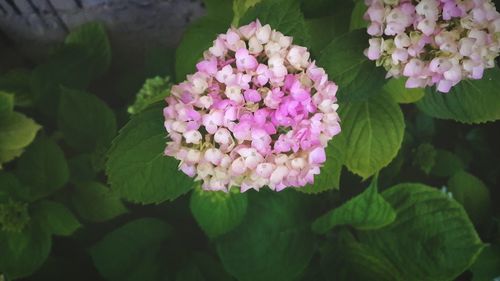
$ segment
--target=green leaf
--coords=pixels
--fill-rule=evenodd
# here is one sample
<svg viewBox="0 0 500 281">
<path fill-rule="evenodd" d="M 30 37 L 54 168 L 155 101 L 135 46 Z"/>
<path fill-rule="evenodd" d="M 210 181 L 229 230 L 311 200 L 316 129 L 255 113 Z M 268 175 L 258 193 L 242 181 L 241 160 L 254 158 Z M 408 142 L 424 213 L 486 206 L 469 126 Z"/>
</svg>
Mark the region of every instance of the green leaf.
<svg viewBox="0 0 500 281">
<path fill-rule="evenodd" d="M 159 203 L 168 200 L 172 200 L 189 191 L 193 186 L 192 180 L 184 174 L 178 170 L 178 161 L 171 157 L 164 156 L 163 152 L 166 145 L 166 134 L 163 124 L 162 108 L 153 108 L 136 115 L 121 129 L 119 135 L 114 140 L 108 155 L 107 170 L 108 179 L 112 189 L 116 191 L 120 196 L 132 202 L 143 203 Z"/>
<path fill-rule="evenodd" d="M 335 280 L 352 280 L 375 281 L 394 281 L 403 280 L 398 275 L 397 268 L 381 255 L 377 255 L 369 246 L 353 241 L 336 243 L 335 247 L 328 248 L 321 260 L 321 265 L 325 276 L 335 276 Z"/>
<path fill-rule="evenodd" d="M 158 77 L 147 79 L 143 86 L 136 96 L 134 104 L 128 107 L 128 113 L 133 114 L 139 113 L 148 107 L 148 106 L 160 101 L 161 101 L 170 94 L 170 89 L 172 85 L 169 77 L 164 78 Z"/>
<path fill-rule="evenodd" d="M 445 150 L 438 149 L 436 150 L 435 163 L 431 170 L 431 174 L 436 176 L 443 177 L 449 177 L 461 170 L 465 168 L 465 164 L 463 162 L 459 157 L 454 154 L 450 152 Z"/>
<path fill-rule="evenodd" d="M 380 95 L 368 101 L 354 102 L 348 103 L 340 107 L 340 114 L 342 122 L 342 133 L 345 138 L 348 145 L 346 151 L 346 165 L 350 171 L 364 178 L 367 178 L 389 164 L 395 157 L 401 146 L 403 138 L 405 125 L 403 115 L 399 106 L 391 99 L 385 95 Z"/>
<path fill-rule="evenodd" d="M 13 174 L 9 172 L 0 171 L 0 203 L 4 203 L 9 201 L 10 198 L 16 201 L 27 201 L 29 198 L 29 189 L 21 183 L 17 177 Z"/>
<path fill-rule="evenodd" d="M 15 95 L 15 105 L 22 107 L 28 107 L 33 105 L 34 101 L 34 96 L 31 90 L 30 86 L 31 72 L 23 69 L 14 69 L 0 76 L 0 90 L 11 93 Z"/>
<path fill-rule="evenodd" d="M 364 1 L 355 1 L 355 5 L 352 12 L 350 20 L 349 29 L 349 30 L 353 30 L 367 28 L 368 24 L 368 23 L 363 17 L 368 8 Z"/>
<path fill-rule="evenodd" d="M 461 205 L 438 190 L 421 184 L 400 184 L 385 191 L 381 194 L 396 210 L 397 216 L 394 222 L 383 228 L 375 230 L 359 232 L 357 236 L 362 243 L 372 248 L 377 255 L 381 255 L 390 262 L 398 269 L 401 276 L 400 280 L 413 281 L 421 280 L 432 281 L 452 280 L 468 268 L 474 261 L 484 246 Z"/>
<path fill-rule="evenodd" d="M 1 119 L 6 118 L 13 112 L 14 104 L 14 97 L 13 95 L 6 92 L 0 91 L 0 117 Z"/>
<path fill-rule="evenodd" d="M 158 256 L 162 250 L 161 246 L 170 234 L 171 228 L 164 222 L 158 219 L 150 218 L 142 218 L 130 222 L 116 229 L 107 235 L 89 250 L 94 263 L 99 272 L 106 280 L 115 281 L 161 280 L 161 271 L 164 266 Z"/>
<path fill-rule="evenodd" d="M 30 223 L 21 233 L 0 231 L 0 249 L 2 249 L 2 253 L 0 256 L 0 272 L 4 273 L 8 280 L 26 277 L 32 274 L 41 267 L 44 262 L 49 255 L 51 247 L 51 235 L 45 228 L 35 223 Z"/>
<path fill-rule="evenodd" d="M 359 230 L 377 229 L 392 223 L 396 217 L 396 213 L 389 203 L 378 193 L 377 189 L 376 178 L 367 189 L 357 196 L 351 199 L 341 206 L 330 211 L 315 220 L 312 225 L 313 231 L 319 234 L 325 234 L 337 225 L 349 225 Z"/>
<path fill-rule="evenodd" d="M 27 117 L 23 114 L 16 112 L 12 112 L 9 116 L 0 119 L 0 148 L 6 150 L 14 150 L 23 148 L 29 145 L 34 139 L 38 131 L 41 127 L 31 119 Z"/>
<path fill-rule="evenodd" d="M 102 222 L 116 217 L 127 212 L 126 208 L 121 201 L 119 197 L 115 194 L 107 187 L 97 182 L 89 182 L 76 185 L 75 192 L 71 195 L 72 202 L 78 214 L 85 219 L 94 222 Z"/>
<path fill-rule="evenodd" d="M 331 140 L 328 145 L 326 149 L 326 155 L 327 159 L 323 166 L 320 170 L 320 174 L 315 176 L 314 180 L 314 184 L 307 185 L 295 190 L 309 194 L 315 194 L 334 189 L 339 189 L 340 185 L 340 177 L 342 169 L 342 166 L 345 160 L 345 156 L 344 152 L 347 147 L 343 135 L 338 135 Z"/>
<path fill-rule="evenodd" d="M 70 173 L 70 182 L 76 184 L 74 183 L 79 183 L 91 181 L 95 179 L 97 175 L 97 171 L 94 169 L 92 161 L 92 156 L 88 154 L 80 154 L 68 160 L 68 162 Z"/>
<path fill-rule="evenodd" d="M 233 17 L 233 7 L 234 3 L 241 0 L 235 0 L 233 3 L 233 0 L 202 0 L 205 4 L 208 16 L 208 17 L 213 18 L 217 18 L 224 21 L 228 27 L 229 26 Z M 242 0 L 245 1 L 257 1 L 255 0 Z"/>
<path fill-rule="evenodd" d="M 452 194 L 454 199 L 455 199 L 462 204 L 473 222 L 479 225 L 486 222 L 489 217 L 490 207 L 490 194 L 489 190 L 483 182 L 475 176 L 464 171 L 461 171 L 454 174 L 448 181 L 448 189 Z"/>
<path fill-rule="evenodd" d="M 330 16 L 335 13 L 339 10 L 341 10 L 345 13 L 351 11 L 353 7 L 352 1 L 342 1 L 320 0 L 300 0 L 301 8 L 306 18 L 317 18 L 326 16 Z M 344 18 L 348 20 L 348 17 L 343 16 Z"/>
<path fill-rule="evenodd" d="M 424 97 L 425 93 L 424 89 L 419 88 L 411 89 L 407 89 L 405 86 L 405 79 L 403 78 L 395 79 L 397 78 L 392 78 L 383 86 L 383 90 L 389 94 L 397 103 L 406 104 L 412 103 L 416 102 Z"/>
<path fill-rule="evenodd" d="M 472 281 L 490 281 L 494 280 L 500 276 L 500 246 L 498 244 L 486 247 L 473 265 L 470 269 L 472 271 L 473 275 Z"/>
<path fill-rule="evenodd" d="M 250 200 L 247 214 L 242 222 L 237 228 L 218 239 L 217 250 L 224 266 L 229 273 L 241 281 L 266 281 L 270 280 L 277 281 L 294 280 L 307 266 L 313 254 L 313 237 L 307 222 L 300 195 L 292 191 L 285 191 L 278 193 L 266 192 L 249 193 Z"/>
<path fill-rule="evenodd" d="M 248 202 L 246 193 L 239 193 L 238 191 L 222 192 L 205 191 L 200 188 L 196 188 L 191 195 L 190 207 L 193 215 L 199 225 L 208 236 L 213 238 L 226 233 L 239 225 L 246 214 Z"/>
<path fill-rule="evenodd" d="M 102 24 L 93 22 L 85 24 L 70 32 L 65 41 L 65 45 L 77 46 L 81 47 L 84 52 L 84 55 L 87 59 L 87 63 L 91 65 L 90 71 L 91 69 L 93 77 L 98 77 L 107 72 L 111 62 L 111 50 L 109 41 L 104 27 Z"/>
<path fill-rule="evenodd" d="M 48 196 L 65 185 L 69 178 L 69 169 L 65 158 L 63 152 L 56 143 L 45 137 L 40 137 L 29 147 L 19 160 L 18 165 L 18 176 L 21 181 L 30 188 L 30 199 L 33 201 Z"/>
<path fill-rule="evenodd" d="M 335 38 L 329 45 L 324 48 L 318 62 L 318 66 L 324 67 L 330 79 L 339 85 L 338 97 L 340 101 L 363 100 L 375 95 L 379 94 L 384 83 L 384 72 L 381 68 L 377 68 L 374 62 L 370 61 L 363 53 L 367 46 L 368 36 L 365 29 L 355 30 Z"/>
<path fill-rule="evenodd" d="M 176 80 L 179 82 L 185 80 L 187 75 L 194 72 L 196 63 L 202 58 L 202 53 L 212 46 L 213 42 L 216 38 L 216 35 L 227 30 L 228 26 L 223 20 L 217 18 L 205 17 L 191 24 L 184 33 L 176 52 L 176 62 L 175 66 L 176 74 Z"/>
<path fill-rule="evenodd" d="M 74 148 L 86 152 L 92 152 L 101 147 L 107 147 L 111 142 L 116 133 L 116 119 L 112 110 L 101 100 L 95 96 L 81 91 L 64 88 L 61 91 L 61 100 L 59 105 L 58 124 L 62 132 L 67 143 Z"/>
<path fill-rule="evenodd" d="M 298 1 L 282 0 L 266 0 L 268 1 L 263 1 L 247 11 L 241 20 L 241 25 L 247 24 L 254 20 L 259 19 L 262 25 L 269 24 L 272 29 L 279 31 L 285 35 L 293 37 L 293 43 L 297 45 L 308 46 L 309 37 L 305 23 L 304 17 L 300 9 L 300 5 Z"/>
<path fill-rule="evenodd" d="M 44 200 L 35 205 L 33 210 L 34 216 L 44 228 L 46 228 L 48 232 L 54 235 L 65 236 L 69 236 L 75 232 L 81 225 L 71 211 L 66 208 L 65 206 L 60 203 L 52 201 Z"/>
<path fill-rule="evenodd" d="M 500 69 L 496 67 L 493 69 L 487 70 L 481 80 L 464 80 L 452 88 L 449 93 L 442 93 L 435 91 L 435 89 L 428 88 L 423 99 L 417 103 L 418 108 L 434 118 L 446 119 L 450 119 L 464 123 L 473 124 L 481 123 L 500 119 L 500 108 L 498 105 L 498 90 L 500 87 Z"/>
</svg>

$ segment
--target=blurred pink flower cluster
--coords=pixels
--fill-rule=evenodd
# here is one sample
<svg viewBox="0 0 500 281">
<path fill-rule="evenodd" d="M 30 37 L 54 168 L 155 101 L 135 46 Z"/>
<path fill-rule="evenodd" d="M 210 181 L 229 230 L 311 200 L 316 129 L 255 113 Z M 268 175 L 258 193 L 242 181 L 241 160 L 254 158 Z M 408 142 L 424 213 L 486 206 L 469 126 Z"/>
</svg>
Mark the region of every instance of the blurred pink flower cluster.
<svg viewBox="0 0 500 281">
<path fill-rule="evenodd" d="M 341 131 L 336 100 L 337 85 L 329 80 L 324 70 L 310 61 L 310 55 L 306 48 L 292 44 L 292 38 L 256 21 L 239 28 L 231 28 L 224 34 L 220 34 L 196 66 L 198 72 L 187 76 L 187 80 L 173 87 L 164 109 L 165 125 L 170 139 L 164 153 L 180 160 L 180 169 L 189 176 L 203 181 L 202 187 L 206 190 L 228 190 L 232 187 L 240 187 L 242 192 L 267 186 L 274 190 L 279 191 L 287 187 L 299 187 L 313 182 L 326 158 L 325 149 L 329 140 Z"/>
<path fill-rule="evenodd" d="M 500 53 L 500 16 L 491 0 L 364 0 L 368 7 L 365 17 L 370 23 L 368 27 L 368 32 L 372 37 L 369 41 L 369 47 L 364 54 L 371 60 L 376 60 L 378 65 L 383 65 L 388 72 L 386 77 L 407 77 L 406 88 L 412 88 L 436 85 L 439 92 L 447 92 L 455 85 L 463 79 L 482 79 L 484 69 L 491 68 L 495 65 L 494 60 Z"/>
</svg>

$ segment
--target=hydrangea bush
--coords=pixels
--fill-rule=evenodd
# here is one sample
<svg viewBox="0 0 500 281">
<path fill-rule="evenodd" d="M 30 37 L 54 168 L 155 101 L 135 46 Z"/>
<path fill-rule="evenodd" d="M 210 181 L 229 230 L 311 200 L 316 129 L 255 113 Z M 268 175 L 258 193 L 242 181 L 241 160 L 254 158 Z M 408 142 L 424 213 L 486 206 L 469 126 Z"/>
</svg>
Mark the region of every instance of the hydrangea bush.
<svg viewBox="0 0 500 281">
<path fill-rule="evenodd" d="M 495 67 L 495 58 L 500 54 L 500 14 L 490 0 L 468 0 L 464 1 L 446 0 L 426 0 L 418 1 L 404 0 L 398 1 L 368 0 L 364 2 L 369 6 L 364 18 L 371 22 L 366 31 L 373 37 L 369 41 L 370 47 L 365 51 L 368 58 L 375 61 L 387 70 L 387 77 L 406 77 L 406 88 L 415 88 L 436 85 L 438 91 L 446 93 L 463 79 L 482 79 L 484 70 Z"/>
<path fill-rule="evenodd" d="M 500 216 L 498 187 L 500 166 L 499 111 L 500 90 L 498 1 L 478 0 L 344 0 L 204 0 L 205 15 L 189 24 L 176 48 L 146 48 L 144 58 L 125 54 L 109 41 L 105 24 L 89 23 L 71 30 L 66 39 L 40 62 L 20 59 L 20 66 L 0 74 L 0 280 L 59 280 L 160 281 L 171 280 L 262 281 L 393 280 L 398 281 L 493 280 L 500 276 Z M 0 14 L 10 14 L 11 8 L 23 1 L 0 1 Z M 140 9 L 166 4 L 151 0 Z M 0 52 L 0 61 L 16 53 Z M 45 1 L 28 1 L 33 8 Z"/>
<path fill-rule="evenodd" d="M 204 54 L 204 59 L 196 65 L 197 72 L 188 76 L 188 80 L 173 87 L 167 101 L 168 106 L 164 109 L 165 125 L 170 139 L 164 153 L 181 161 L 180 168 L 187 175 L 203 181 L 202 187 L 207 190 L 229 190 L 231 186 L 241 187 L 242 192 L 267 186 L 273 190 L 280 191 L 287 187 L 300 187 L 314 182 L 314 175 L 319 174 L 321 165 L 326 161 L 325 148 L 331 138 L 341 132 L 336 100 L 337 85 L 329 80 L 324 70 L 311 61 L 307 48 L 293 44 L 293 38 L 273 29 L 267 24 L 263 26 L 258 20 L 238 28 L 231 28 L 224 34 L 219 35 L 212 46 Z"/>
</svg>

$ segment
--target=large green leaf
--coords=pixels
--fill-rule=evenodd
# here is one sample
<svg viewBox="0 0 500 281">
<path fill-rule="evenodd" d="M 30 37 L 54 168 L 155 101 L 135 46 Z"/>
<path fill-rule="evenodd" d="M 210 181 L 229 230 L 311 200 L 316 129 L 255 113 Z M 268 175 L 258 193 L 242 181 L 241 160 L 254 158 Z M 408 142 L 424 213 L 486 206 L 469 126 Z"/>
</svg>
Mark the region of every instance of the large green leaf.
<svg viewBox="0 0 500 281">
<path fill-rule="evenodd" d="M 63 236 L 68 236 L 81 227 L 81 225 L 71 211 L 62 204 L 54 201 L 42 200 L 44 201 L 39 202 L 34 206 L 32 211 L 34 214 L 33 216 L 38 220 L 40 225 L 47 229 L 51 234 Z"/>
<path fill-rule="evenodd" d="M 277 281 L 294 280 L 306 267 L 313 254 L 313 236 L 308 225 L 301 200 L 302 196 L 293 191 L 285 191 L 278 193 L 262 192 L 249 194 L 250 199 L 248 211 L 243 221 L 237 228 L 218 239 L 217 250 L 224 266 L 229 273 L 241 281 L 266 281 L 270 280 Z"/>
<path fill-rule="evenodd" d="M 482 181 L 473 175 L 464 171 L 461 171 L 454 174 L 448 181 L 448 189 L 452 194 L 454 199 L 455 199 L 462 204 L 473 222 L 479 225 L 485 222 L 489 217 L 490 205 L 491 205 L 489 189 L 486 186 Z"/>
<path fill-rule="evenodd" d="M 170 227 L 164 222 L 160 220 L 152 218 L 142 218 L 130 222 L 114 230 L 108 234 L 100 241 L 90 249 L 90 253 L 97 269 L 106 280 L 115 281 L 126 281 L 161 280 L 162 270 L 165 266 L 162 261 L 158 256 L 163 249 L 161 248 L 171 231 Z"/>
<path fill-rule="evenodd" d="M 31 143 L 34 139 L 38 131 L 41 127 L 31 119 L 25 116 L 24 114 L 16 112 L 12 112 L 8 116 L 4 118 L 0 118 L 0 148 L 6 150 L 11 150 L 20 149 L 25 147 Z"/>
<path fill-rule="evenodd" d="M 91 69 L 93 77 L 98 77 L 104 74 L 109 68 L 111 61 L 111 47 L 104 27 L 102 24 L 93 22 L 85 24 L 77 28 L 69 33 L 65 40 L 65 44 L 70 45 L 75 45 L 81 47 L 87 60 L 87 63 L 91 65 L 90 71 Z"/>
<path fill-rule="evenodd" d="M 29 276 L 34 273 L 37 269 L 41 267 L 43 263 L 49 255 L 51 247 L 51 235 L 44 227 L 32 221 L 21 233 L 0 231 L 0 247 L 1 251 L 0 260 L 0 272 L 4 273 L 8 279 L 16 279 Z"/>
<path fill-rule="evenodd" d="M 175 66 L 176 74 L 176 80 L 179 82 L 186 79 L 186 75 L 193 73 L 195 70 L 195 65 L 202 57 L 203 52 L 212 46 L 213 42 L 216 38 L 216 35 L 227 30 L 228 26 L 225 21 L 215 17 L 204 17 L 191 24 L 184 33 L 176 52 L 176 62 Z"/>
<path fill-rule="evenodd" d="M 389 203 L 378 193 L 377 189 L 376 178 L 369 187 L 363 192 L 357 196 L 351 199 L 341 206 L 330 211 L 315 220 L 312 226 L 313 231 L 320 234 L 325 234 L 337 225 L 349 225 L 357 229 L 365 230 L 372 229 L 377 229 L 392 223 L 396 217 L 396 213 Z"/>
<path fill-rule="evenodd" d="M 274 29 L 288 36 L 293 36 L 293 43 L 299 45 L 308 46 L 309 37 L 305 23 L 304 17 L 300 9 L 300 4 L 294 0 L 267 0 L 259 3 L 245 13 L 241 20 L 241 25 L 247 24 L 257 19 L 264 25 L 269 24 L 273 30 Z"/>
<path fill-rule="evenodd" d="M 209 237 L 213 238 L 231 230 L 240 224 L 246 214 L 248 201 L 247 200 L 247 193 L 239 193 L 239 191 L 224 192 L 220 191 L 217 192 L 207 191 L 198 188 L 193 191 L 191 196 L 190 207 L 193 215 L 199 225 Z"/>
<path fill-rule="evenodd" d="M 358 233 L 358 237 L 361 242 L 374 250 L 374 254 L 382 256 L 393 264 L 398 270 L 403 280 L 410 281 L 424 280 L 433 281 L 452 280 L 472 264 L 484 246 L 461 205 L 457 202 L 438 190 L 421 184 L 400 184 L 382 192 L 383 197 L 396 209 L 397 217 L 393 223 L 383 228 L 370 231 L 362 231 Z"/>
<path fill-rule="evenodd" d="M 116 119 L 112 110 L 101 100 L 95 96 L 81 91 L 64 88 L 61 91 L 61 100 L 59 105 L 58 122 L 59 127 L 63 133 L 67 143 L 76 149 L 86 152 L 92 152 L 99 148 L 108 146 L 116 133 Z"/>
<path fill-rule="evenodd" d="M 464 80 L 457 85 L 453 87 L 449 93 L 442 93 L 438 92 L 433 88 L 428 88 L 423 99 L 417 103 L 418 108 L 433 117 L 443 119 L 450 119 L 465 123 L 481 123 L 500 119 L 500 108 L 498 105 L 500 98 L 500 93 L 498 90 L 500 87 L 500 68 L 496 68 L 485 71 L 484 76 L 481 80 Z"/>
<path fill-rule="evenodd" d="M 345 160 L 345 154 L 344 152 L 346 148 L 345 138 L 341 135 L 337 135 L 334 139 L 330 141 L 326 149 L 326 155 L 327 159 L 323 166 L 320 170 L 320 174 L 315 176 L 314 183 L 297 189 L 298 191 L 310 194 L 315 194 L 323 192 L 328 190 L 335 189 L 339 189 L 340 185 L 340 177 L 342 169 L 342 166 Z"/>
<path fill-rule="evenodd" d="M 97 182 L 88 182 L 88 183 L 77 184 L 74 194 L 72 194 L 72 201 L 78 214 L 84 219 L 95 222 L 100 222 L 108 220 L 127 212 L 126 208 L 121 201 L 119 197 L 115 194 L 107 187 Z"/>
<path fill-rule="evenodd" d="M 384 83 L 384 72 L 381 68 L 377 68 L 374 62 L 370 61 L 363 53 L 364 49 L 367 48 L 368 36 L 365 29 L 349 32 L 334 39 L 329 45 L 324 48 L 318 61 L 318 65 L 324 68 L 328 74 L 330 79 L 339 85 L 338 97 L 340 101 L 363 100 L 379 94 Z"/>
<path fill-rule="evenodd" d="M 19 160 L 18 165 L 18 176 L 21 181 L 30 188 L 30 199 L 33 201 L 42 198 L 51 194 L 66 184 L 69 178 L 69 169 L 65 158 L 63 152 L 55 142 L 45 137 L 40 137 L 29 147 Z"/>
<path fill-rule="evenodd" d="M 124 198 L 130 201 L 140 203 L 158 203 L 168 200 L 172 200 L 185 193 L 193 187 L 193 183 L 191 179 L 178 170 L 178 161 L 171 157 L 164 156 L 163 152 L 166 145 L 166 132 L 163 126 L 163 117 L 161 108 L 156 107 L 143 112 L 137 115 L 122 128 L 113 143 L 108 155 L 107 170 L 108 177 L 111 188 Z"/>
<path fill-rule="evenodd" d="M 355 5 L 351 14 L 349 28 L 349 30 L 353 30 L 365 28 L 368 26 L 368 22 L 364 19 L 364 15 L 368 8 L 364 1 L 354 1 Z"/>
<path fill-rule="evenodd" d="M 340 108 L 340 114 L 342 122 L 342 133 L 345 138 L 347 143 L 345 163 L 349 170 L 365 178 L 370 176 L 389 164 L 396 155 L 401 146 L 403 138 L 405 125 L 403 115 L 399 106 L 390 98 L 385 95 L 380 95 L 366 101 L 349 102 Z"/>
<path fill-rule="evenodd" d="M 323 274 L 327 277 L 326 281 L 335 276 L 335 280 L 352 280 L 375 281 L 395 281 L 406 280 L 400 278 L 397 268 L 381 255 L 377 255 L 369 246 L 353 241 L 340 241 L 324 250 L 324 254 L 321 259 L 321 263 Z"/>
</svg>

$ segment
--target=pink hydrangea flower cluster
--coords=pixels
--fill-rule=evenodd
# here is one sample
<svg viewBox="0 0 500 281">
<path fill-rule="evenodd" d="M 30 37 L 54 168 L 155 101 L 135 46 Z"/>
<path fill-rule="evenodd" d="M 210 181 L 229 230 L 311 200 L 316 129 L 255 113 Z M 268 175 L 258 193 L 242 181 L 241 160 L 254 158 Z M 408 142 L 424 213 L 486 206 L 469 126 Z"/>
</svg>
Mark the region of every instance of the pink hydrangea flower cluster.
<svg viewBox="0 0 500 281">
<path fill-rule="evenodd" d="M 269 25 L 262 26 L 258 20 L 240 28 L 231 28 L 224 34 L 220 34 L 196 66 L 198 72 L 187 76 L 187 80 L 171 88 L 171 96 L 166 98 L 167 106 L 164 110 L 165 126 L 170 139 L 164 153 L 180 160 L 180 169 L 187 175 L 203 182 L 202 187 L 206 190 L 220 190 L 227 191 L 233 186 L 240 187 L 242 192 L 267 186 L 274 190 L 279 191 L 287 187 L 299 187 L 313 182 L 326 158 L 325 149 L 329 140 L 341 131 L 336 100 L 337 85 L 329 80 L 325 71 L 310 60 L 310 55 L 306 48 L 292 44 L 292 38 L 272 29 Z"/>
<path fill-rule="evenodd" d="M 369 41 L 369 47 L 364 54 L 371 60 L 376 60 L 378 66 L 383 65 L 388 72 L 386 77 L 407 77 L 406 88 L 415 88 L 436 85 L 439 92 L 448 92 L 455 85 L 464 79 L 482 79 L 484 69 L 491 68 L 495 66 L 494 59 L 500 54 L 500 15 L 491 0 L 365 0 L 368 9 L 364 16 L 366 20 L 371 22 L 368 28 L 368 32 L 372 37 Z"/>
</svg>

